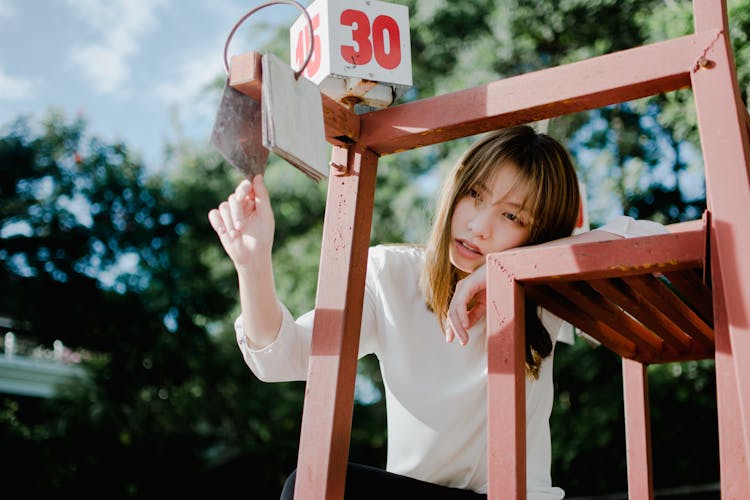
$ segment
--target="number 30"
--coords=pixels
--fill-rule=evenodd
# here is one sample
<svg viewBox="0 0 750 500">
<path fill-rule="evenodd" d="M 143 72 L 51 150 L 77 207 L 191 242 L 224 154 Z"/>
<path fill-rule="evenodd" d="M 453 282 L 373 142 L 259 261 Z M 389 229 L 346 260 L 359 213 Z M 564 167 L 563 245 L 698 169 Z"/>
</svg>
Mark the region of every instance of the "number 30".
<svg viewBox="0 0 750 500">
<path fill-rule="evenodd" d="M 393 69 L 399 66 L 401 60 L 400 33 L 398 25 L 394 19 L 385 15 L 376 16 L 371 27 L 368 16 L 363 11 L 348 9 L 341 13 L 340 19 L 341 25 L 352 26 L 352 40 L 358 46 L 346 45 L 341 45 L 341 54 L 345 61 L 358 65 L 365 65 L 371 61 L 373 53 L 378 64 L 385 69 Z M 387 32 L 390 51 L 386 52 L 385 43 L 385 36 Z M 372 32 L 372 41 L 370 36 Z"/>
</svg>

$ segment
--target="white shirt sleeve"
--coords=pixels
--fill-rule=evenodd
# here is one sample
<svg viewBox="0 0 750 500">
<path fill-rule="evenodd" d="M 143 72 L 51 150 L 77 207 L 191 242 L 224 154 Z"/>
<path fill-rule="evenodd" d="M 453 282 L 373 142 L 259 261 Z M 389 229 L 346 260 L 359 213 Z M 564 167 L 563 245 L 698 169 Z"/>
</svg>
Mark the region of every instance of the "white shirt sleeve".
<svg viewBox="0 0 750 500">
<path fill-rule="evenodd" d="M 662 224 L 646 220 L 636 220 L 631 217 L 625 216 L 618 216 L 613 219 L 603 226 L 592 231 L 604 231 L 622 236 L 624 238 L 629 238 L 669 233 Z"/>
<path fill-rule="evenodd" d="M 282 323 L 276 340 L 262 349 L 254 349 L 248 344 L 244 331 L 241 316 L 236 319 L 234 324 L 237 342 L 246 363 L 257 377 L 264 382 L 298 381 L 306 379 L 310 352 L 310 343 L 314 318 L 314 310 L 302 315 L 296 322 L 284 304 L 280 304 L 282 311 Z"/>
<path fill-rule="evenodd" d="M 257 377 L 264 382 L 278 382 L 306 380 L 311 350 L 311 341 L 315 314 L 315 310 L 309 311 L 295 320 L 291 313 L 283 304 L 279 303 L 282 311 L 282 321 L 276 341 L 261 349 L 254 349 L 248 344 L 243 328 L 241 316 L 236 319 L 234 324 L 237 342 L 246 363 Z M 372 253 L 368 262 L 366 284 L 364 293 L 359 350 L 359 357 L 374 352 L 377 344 L 378 328 L 376 313 L 377 288 L 375 284 L 381 266 L 373 262 Z"/>
</svg>

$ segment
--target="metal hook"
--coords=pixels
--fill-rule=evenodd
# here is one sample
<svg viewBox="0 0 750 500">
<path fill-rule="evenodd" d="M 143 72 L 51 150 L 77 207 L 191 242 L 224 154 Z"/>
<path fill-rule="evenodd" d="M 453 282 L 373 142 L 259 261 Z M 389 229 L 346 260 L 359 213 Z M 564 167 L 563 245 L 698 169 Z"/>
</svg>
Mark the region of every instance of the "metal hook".
<svg viewBox="0 0 750 500">
<path fill-rule="evenodd" d="M 307 21 L 311 41 L 308 53 L 301 67 L 294 73 L 295 80 L 299 78 L 309 62 L 313 54 L 314 44 L 314 33 L 312 21 L 306 9 L 295 0 L 273 0 L 260 5 L 252 9 L 239 19 L 230 32 L 225 43 L 223 54 L 225 71 L 229 76 L 229 67 L 227 55 L 229 45 L 234 34 L 239 27 L 246 19 L 259 10 L 266 7 L 277 4 L 286 4 L 291 5 L 301 10 Z"/>
</svg>

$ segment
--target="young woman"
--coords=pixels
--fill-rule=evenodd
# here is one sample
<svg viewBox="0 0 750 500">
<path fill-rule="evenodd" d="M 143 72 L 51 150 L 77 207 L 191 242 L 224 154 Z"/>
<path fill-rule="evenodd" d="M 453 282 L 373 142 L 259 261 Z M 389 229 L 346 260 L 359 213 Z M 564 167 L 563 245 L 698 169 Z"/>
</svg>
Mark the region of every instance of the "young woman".
<svg viewBox="0 0 750 500">
<path fill-rule="evenodd" d="M 388 436 L 387 471 L 351 463 L 347 473 L 346 498 L 374 498 L 485 498 L 487 489 L 486 380 L 487 372 L 484 322 L 485 255 L 516 247 L 551 242 L 571 236 L 579 210 L 578 179 L 567 152 L 558 142 L 526 125 L 486 134 L 467 151 L 449 175 L 443 187 L 430 237 L 424 248 L 411 245 L 380 245 L 369 249 L 360 343 L 360 357 L 373 352 L 378 357 L 386 393 Z M 305 380 L 307 373 L 314 310 L 295 320 L 277 298 L 273 280 L 271 253 L 275 222 L 261 175 L 251 181 L 243 181 L 224 203 L 209 213 L 210 221 L 237 270 L 242 312 L 235 324 L 239 346 L 250 369 L 263 381 Z M 563 322 L 542 308 L 527 307 L 526 363 L 527 447 L 527 490 L 529 499 L 560 499 L 564 490 L 552 486 L 549 418 L 553 402 L 552 361 L 555 340 Z M 621 217 L 600 229 L 572 237 L 580 241 L 592 241 L 664 232 L 658 224 Z M 281 498 L 292 498 L 295 474 L 290 475 Z"/>
</svg>

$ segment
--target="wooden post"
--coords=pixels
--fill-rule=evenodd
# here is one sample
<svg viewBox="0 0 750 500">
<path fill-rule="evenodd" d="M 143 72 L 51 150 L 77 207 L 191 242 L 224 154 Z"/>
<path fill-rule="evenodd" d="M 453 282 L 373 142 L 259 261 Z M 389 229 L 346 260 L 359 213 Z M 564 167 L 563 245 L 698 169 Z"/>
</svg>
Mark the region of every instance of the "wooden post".
<svg viewBox="0 0 750 500">
<path fill-rule="evenodd" d="M 725 385 L 718 388 L 726 398 L 738 397 L 742 431 L 740 438 L 744 441 L 744 457 L 750 457 L 750 365 L 747 361 L 750 357 L 750 290 L 747 285 L 750 281 L 750 234 L 747 228 L 746 214 L 750 213 L 749 145 L 745 110 L 740 96 L 735 67 L 729 40 L 725 3 L 712 0 L 694 0 L 695 32 L 720 30 L 712 42 L 706 45 L 690 70 L 704 159 L 708 208 L 710 212 L 711 255 L 714 268 L 714 315 L 725 315 L 729 343 L 721 346 L 728 351 L 733 364 L 717 363 L 717 369 L 732 371 L 736 386 L 736 395 L 730 395 L 731 389 Z M 744 474 L 750 478 L 750 464 L 746 460 Z M 725 380 L 726 373 L 717 374 L 717 382 Z M 716 281 L 719 272 L 722 281 Z M 722 446 L 732 446 L 727 442 Z M 716 353 L 721 356 L 727 353 Z"/>
<path fill-rule="evenodd" d="M 488 400 L 487 404 L 488 434 L 488 499 L 526 500 L 526 434 L 524 297 L 522 288 L 501 264 L 499 258 L 491 254 L 488 258 L 487 269 L 487 318 Z"/>
<path fill-rule="evenodd" d="M 714 324 L 716 348 L 715 357 L 715 365 L 719 444 L 720 472 L 720 488 L 723 498 L 735 499 L 750 498 L 750 477 L 747 472 L 747 456 L 745 452 L 745 441 L 740 437 L 745 433 L 740 405 L 737 376 L 733 351 L 729 335 L 729 328 L 723 303 L 725 303 L 723 283 L 717 257 L 714 252 L 711 256 L 712 263 L 714 288 L 713 294 L 714 308 Z M 715 242 L 711 245 L 715 247 Z"/>
<path fill-rule="evenodd" d="M 626 358 L 622 358 L 626 445 L 627 470 L 628 478 L 628 499 L 633 500 L 653 500 L 652 452 L 651 447 L 650 417 L 647 374 L 646 365 Z"/>
<path fill-rule="evenodd" d="M 295 494 L 295 499 L 342 499 L 348 456 L 364 289 L 377 167 L 377 156 L 367 149 L 355 144 L 351 148 L 334 147 L 332 163 L 336 165 L 347 164 L 347 175 L 339 175 L 339 170 L 332 166 L 329 180 L 311 351 L 303 413 Z"/>
</svg>

